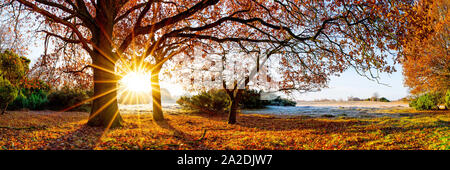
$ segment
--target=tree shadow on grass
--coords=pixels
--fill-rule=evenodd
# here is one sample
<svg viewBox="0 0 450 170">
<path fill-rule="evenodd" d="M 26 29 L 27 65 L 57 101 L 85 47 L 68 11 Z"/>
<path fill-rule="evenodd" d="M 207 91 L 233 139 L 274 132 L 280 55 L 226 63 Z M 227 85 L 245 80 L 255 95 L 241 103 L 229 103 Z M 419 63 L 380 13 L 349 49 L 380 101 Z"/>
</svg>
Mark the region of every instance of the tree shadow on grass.
<svg viewBox="0 0 450 170">
<path fill-rule="evenodd" d="M 252 128 L 256 128 L 261 130 L 278 131 L 300 130 L 311 129 L 316 131 L 316 132 L 325 134 L 328 133 L 343 132 L 349 129 L 354 126 L 367 125 L 368 123 L 364 121 L 357 121 L 353 120 L 343 121 L 330 121 L 312 118 L 302 117 L 281 118 L 273 116 L 264 117 L 249 115 L 239 117 L 237 125 L 244 127 Z"/>
<path fill-rule="evenodd" d="M 193 148 L 200 149 L 209 149 L 204 145 L 202 143 L 203 136 L 199 137 L 195 137 L 180 130 L 174 127 L 168 122 L 170 120 L 165 120 L 161 121 L 157 121 L 155 122 L 158 126 L 162 128 L 170 131 L 173 132 L 174 139 L 175 138 L 179 140 L 185 145 L 189 146 Z M 161 149 L 162 145 L 160 147 L 150 148 L 153 149 Z M 173 145 L 167 144 L 169 146 L 180 146 L 177 144 Z M 172 149 L 176 149 L 178 148 L 174 148 Z"/>
<path fill-rule="evenodd" d="M 434 124 L 427 124 L 408 126 L 405 127 L 396 125 L 386 126 L 376 127 L 368 129 L 364 128 L 356 128 L 353 130 L 351 130 L 351 132 L 370 133 L 380 133 L 386 135 L 396 133 L 402 133 L 419 130 L 420 131 L 426 131 L 426 129 L 434 129 L 442 127 L 450 127 L 450 121 L 447 121 L 439 120 Z"/>
<path fill-rule="evenodd" d="M 278 131 L 301 130 L 310 129 L 314 130 L 318 133 L 324 134 L 328 133 L 343 132 L 348 130 L 355 126 L 361 126 L 369 124 L 367 121 L 353 120 L 334 121 L 332 120 L 328 121 L 323 118 L 318 118 L 307 116 L 288 116 L 268 115 L 248 114 L 244 114 L 240 113 L 237 118 L 237 123 L 234 125 L 249 128 L 255 128 L 260 130 L 269 131 Z M 199 112 L 193 112 L 189 115 L 193 115 L 216 121 L 227 122 L 228 120 L 228 115 L 224 114 L 217 114 L 213 115 L 205 113 Z"/>
<path fill-rule="evenodd" d="M 77 130 L 71 131 L 65 134 L 60 137 L 49 142 L 45 147 L 40 149 L 59 150 L 91 150 L 95 148 L 97 144 L 101 141 L 100 139 L 105 131 L 105 129 L 103 128 L 95 127 L 91 127 L 85 124 L 81 125 Z"/>
</svg>

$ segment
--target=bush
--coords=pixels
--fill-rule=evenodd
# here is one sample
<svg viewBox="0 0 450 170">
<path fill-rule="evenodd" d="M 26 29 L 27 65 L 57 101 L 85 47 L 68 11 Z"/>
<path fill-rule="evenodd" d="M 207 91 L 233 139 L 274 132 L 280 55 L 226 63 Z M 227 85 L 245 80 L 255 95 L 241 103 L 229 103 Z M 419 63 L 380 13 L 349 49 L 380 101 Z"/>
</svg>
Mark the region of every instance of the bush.
<svg viewBox="0 0 450 170">
<path fill-rule="evenodd" d="M 87 99 L 92 95 L 91 91 L 87 91 L 64 88 L 61 90 L 55 90 L 50 93 L 44 88 L 40 89 L 34 88 L 22 88 L 19 92 L 17 96 L 14 100 L 8 107 L 8 109 L 13 110 L 18 110 L 24 108 L 32 110 L 42 110 L 46 109 L 55 110 L 62 110 L 79 103 Z M 87 104 L 85 104 L 73 109 L 79 111 L 89 111 L 91 107 Z"/>
<path fill-rule="evenodd" d="M 200 110 L 204 112 L 215 114 L 219 114 L 226 113 L 229 107 L 230 103 L 228 96 L 224 90 L 210 90 L 208 91 L 203 91 L 198 94 L 191 97 L 184 96 L 177 100 L 177 103 L 183 107 L 190 109 L 196 110 Z"/>
<path fill-rule="evenodd" d="M 42 90 L 37 91 L 39 92 L 34 92 L 30 94 L 26 95 L 24 94 L 27 94 L 22 91 L 20 91 L 16 98 L 14 100 L 8 107 L 9 110 L 17 110 L 25 108 L 32 110 L 42 110 L 47 109 L 48 101 L 46 92 Z"/>
<path fill-rule="evenodd" d="M 92 94 L 90 91 L 83 90 L 77 89 L 73 89 L 65 87 L 63 89 L 50 92 L 50 93 L 47 98 L 48 98 L 48 108 L 52 110 L 60 110 L 68 108 L 88 99 L 89 99 Z M 90 110 L 90 106 L 86 103 L 71 110 L 84 111 L 88 111 Z"/>
<path fill-rule="evenodd" d="M 411 101 L 410 106 L 418 110 L 435 110 L 439 109 L 438 104 L 440 103 L 441 95 L 440 95 L 437 93 L 426 93 Z"/>
<path fill-rule="evenodd" d="M 25 87 L 22 86 L 17 96 L 14 100 L 8 107 L 9 110 L 18 110 L 24 108 L 26 108 L 32 110 L 43 110 L 47 108 L 48 100 L 47 98 L 49 86 L 43 82 L 39 81 L 39 85 L 36 85 L 32 87 L 25 86 Z"/>
<path fill-rule="evenodd" d="M 287 99 L 281 98 L 279 95 L 276 99 L 270 100 L 270 105 L 281 106 L 294 106 L 297 104 L 295 103 L 297 102 L 293 101 Z"/>
<path fill-rule="evenodd" d="M 378 101 L 383 102 L 390 102 L 390 100 L 386 99 L 388 98 L 382 97 L 378 99 Z"/>
<path fill-rule="evenodd" d="M 18 93 L 18 91 L 14 85 L 10 83 L 10 81 L 0 76 L 0 105 L 1 113 L 3 114 L 6 109 L 6 108 L 8 105 L 10 103 L 15 99 Z"/>
<path fill-rule="evenodd" d="M 270 102 L 266 100 L 262 100 L 260 99 L 261 95 L 261 91 L 253 90 L 249 90 L 245 89 L 243 93 L 240 102 L 241 108 L 246 109 L 257 109 L 264 108 L 265 106 L 270 104 Z"/>
<path fill-rule="evenodd" d="M 31 94 L 27 99 L 28 99 L 27 103 L 27 107 L 26 108 L 33 110 L 41 110 L 45 109 L 48 103 L 47 95 L 44 91 L 40 90 L 38 92 L 34 93 Z"/>
<path fill-rule="evenodd" d="M 28 101 L 26 96 L 20 91 L 19 92 L 17 96 L 13 101 L 8 107 L 9 110 L 17 110 L 23 108 L 27 108 L 28 104 Z"/>
</svg>

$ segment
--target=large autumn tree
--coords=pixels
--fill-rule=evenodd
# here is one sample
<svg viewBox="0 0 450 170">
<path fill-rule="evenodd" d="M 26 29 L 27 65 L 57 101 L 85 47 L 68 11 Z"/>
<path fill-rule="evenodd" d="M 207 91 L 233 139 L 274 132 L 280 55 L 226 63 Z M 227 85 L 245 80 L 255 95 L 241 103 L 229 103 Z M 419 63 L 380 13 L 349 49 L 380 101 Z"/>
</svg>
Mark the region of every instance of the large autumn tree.
<svg viewBox="0 0 450 170">
<path fill-rule="evenodd" d="M 450 88 L 450 49 L 449 51 L 450 37 L 449 35 L 450 31 L 450 12 L 449 14 L 450 2 L 447 0 L 420 0 L 409 10 L 404 15 L 404 19 L 407 24 L 406 28 L 408 31 L 404 36 L 402 40 L 402 48 L 401 52 L 402 56 L 401 61 L 403 65 L 403 71 L 405 78 L 405 84 L 411 88 L 411 93 L 418 94 L 428 92 L 444 92 Z"/>
<path fill-rule="evenodd" d="M 178 66 L 181 81 L 188 85 L 186 89 L 193 89 L 202 90 L 214 88 L 223 88 L 230 98 L 229 123 L 236 123 L 236 113 L 242 89 L 250 85 L 254 88 L 261 88 L 271 91 L 300 92 L 319 90 L 325 87 L 331 75 L 338 75 L 347 69 L 354 69 L 363 76 L 376 81 L 380 72 L 390 73 L 396 70 L 388 63 L 388 56 L 396 58 L 392 54 L 399 47 L 398 38 L 403 32 L 403 23 L 398 22 L 401 15 L 398 5 L 405 8 L 412 3 L 405 1 L 390 2 L 386 1 L 333 1 L 329 2 L 317 1 L 311 1 L 298 3 L 287 1 L 275 1 L 275 3 L 268 5 L 269 9 L 284 9 L 283 13 L 273 14 L 267 18 L 278 21 L 286 33 L 285 37 L 276 37 L 281 42 L 235 42 L 225 43 L 210 38 L 204 43 L 214 47 L 203 51 L 206 55 L 199 53 L 194 56 L 180 58 L 178 62 L 186 64 Z M 245 25 L 254 28 L 255 33 L 265 32 L 260 29 L 277 26 L 262 22 L 262 25 Z M 265 71 L 262 75 L 259 70 Z"/>
<path fill-rule="evenodd" d="M 163 120 L 159 90 L 159 73 L 164 63 L 174 56 L 183 54 L 193 57 L 194 50 L 213 51 L 217 46 L 213 42 L 220 44 L 227 43 L 235 43 L 240 44 L 244 42 L 283 45 L 300 52 L 307 52 L 317 58 L 331 56 L 309 69 L 321 69 L 318 65 L 328 63 L 349 65 L 354 63 L 365 71 L 375 68 L 379 70 L 390 71 L 391 67 L 384 67 L 385 49 L 391 43 L 384 38 L 396 29 L 395 25 L 385 25 L 391 19 L 385 16 L 396 16 L 396 11 L 391 9 L 398 2 L 366 0 L 302 1 L 292 0 L 275 1 L 255 0 L 226 0 L 161 1 L 157 0 L 140 1 L 136 0 L 32 0 L 15 0 L 41 16 L 46 27 L 41 32 L 57 39 L 62 47 L 72 46 L 72 55 L 65 55 L 62 60 L 73 60 L 72 64 L 89 63 L 89 66 L 79 66 L 75 72 L 86 70 L 87 67 L 93 68 L 94 93 L 92 109 L 88 124 L 92 126 L 120 126 L 121 120 L 116 99 L 117 89 L 118 71 L 129 72 L 127 66 L 116 67 L 117 63 L 125 64 L 127 60 L 150 61 L 146 66 L 152 73 L 152 88 L 154 107 L 154 120 Z M 378 47 L 382 55 L 377 55 L 371 47 Z M 285 60 L 290 63 L 303 63 L 296 60 Z M 85 59 L 77 53 L 84 53 L 89 57 Z M 349 63 L 343 58 L 354 58 Z M 85 51 L 74 50 L 78 48 Z"/>
<path fill-rule="evenodd" d="M 196 1 L 129 1 L 125 0 L 109 1 L 94 1 L 70 0 L 60 1 L 40 0 L 34 1 L 18 0 L 19 3 L 24 5 L 44 18 L 44 22 L 47 26 L 46 29 L 40 31 L 51 37 L 59 39 L 62 46 L 76 46 L 83 49 L 91 61 L 89 67 L 93 67 L 94 95 L 92 109 L 88 124 L 94 126 L 108 126 L 115 127 L 120 125 L 121 119 L 118 109 L 116 98 L 117 94 L 117 82 L 119 78 L 116 73 L 116 63 L 127 58 L 137 57 L 131 54 L 142 52 L 142 58 L 149 56 L 153 57 L 152 73 L 157 74 L 162 62 L 186 48 L 181 46 L 190 43 L 182 40 L 194 38 L 199 35 L 193 33 L 219 26 L 222 22 L 235 20 L 234 15 L 240 13 L 256 13 L 249 10 L 249 2 L 208 0 Z M 214 37 L 218 39 L 255 41 L 268 41 L 266 37 L 251 39 L 244 37 L 237 33 L 227 37 Z M 75 48 L 71 48 L 73 55 L 64 56 L 64 60 L 76 60 L 82 56 L 76 54 Z M 154 120 L 163 120 L 161 109 L 154 111 Z M 159 97 L 158 85 L 155 85 L 153 91 L 155 98 Z M 205 38 L 205 36 L 211 36 L 216 32 L 212 31 L 206 33 L 197 38 Z M 278 33 L 282 28 L 275 28 Z M 48 56 L 43 56 L 44 63 Z M 156 76 L 151 81 L 158 81 Z M 170 43 L 169 39 L 176 43 Z M 79 69 L 83 70 L 86 66 Z M 220 18 L 229 17 L 226 19 Z"/>
</svg>

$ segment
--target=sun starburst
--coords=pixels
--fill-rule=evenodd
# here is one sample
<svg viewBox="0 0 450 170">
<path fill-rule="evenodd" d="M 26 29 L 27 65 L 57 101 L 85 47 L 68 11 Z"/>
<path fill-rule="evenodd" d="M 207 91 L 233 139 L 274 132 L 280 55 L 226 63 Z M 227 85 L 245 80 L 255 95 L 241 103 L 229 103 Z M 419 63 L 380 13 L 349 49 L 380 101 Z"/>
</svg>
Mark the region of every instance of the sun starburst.
<svg viewBox="0 0 450 170">
<path fill-rule="evenodd" d="M 127 74 L 120 80 L 120 82 L 124 87 L 126 90 L 136 92 L 150 92 L 151 90 L 150 74 L 143 72 L 131 72 Z"/>
</svg>

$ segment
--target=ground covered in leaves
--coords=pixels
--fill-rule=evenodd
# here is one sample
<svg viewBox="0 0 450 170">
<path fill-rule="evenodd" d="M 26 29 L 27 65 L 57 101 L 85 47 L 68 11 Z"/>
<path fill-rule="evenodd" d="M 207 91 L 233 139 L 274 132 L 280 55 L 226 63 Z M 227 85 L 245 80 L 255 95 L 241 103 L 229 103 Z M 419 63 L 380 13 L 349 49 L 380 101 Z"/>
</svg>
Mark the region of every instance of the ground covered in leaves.
<svg viewBox="0 0 450 170">
<path fill-rule="evenodd" d="M 31 112 L 11 112 L 5 115 L 0 115 L 0 150 L 23 149 L 123 149 L 131 150 L 152 149 L 160 150 L 171 149 L 211 149 L 216 150 L 229 149 L 233 150 L 286 149 L 290 150 L 307 149 L 345 150 L 350 149 L 433 149 L 450 150 L 450 112 L 422 113 L 398 118 L 390 117 L 366 118 L 331 117 L 314 118 L 302 116 L 283 117 L 264 115 L 239 115 L 237 125 L 228 125 L 225 117 L 211 117 L 199 115 L 179 114 L 172 114 L 166 115 L 167 122 L 153 122 L 150 114 L 122 114 L 125 122 L 123 127 L 107 130 L 86 126 L 88 113 L 78 112 L 68 112 L 64 113 L 52 112 Z"/>
</svg>

